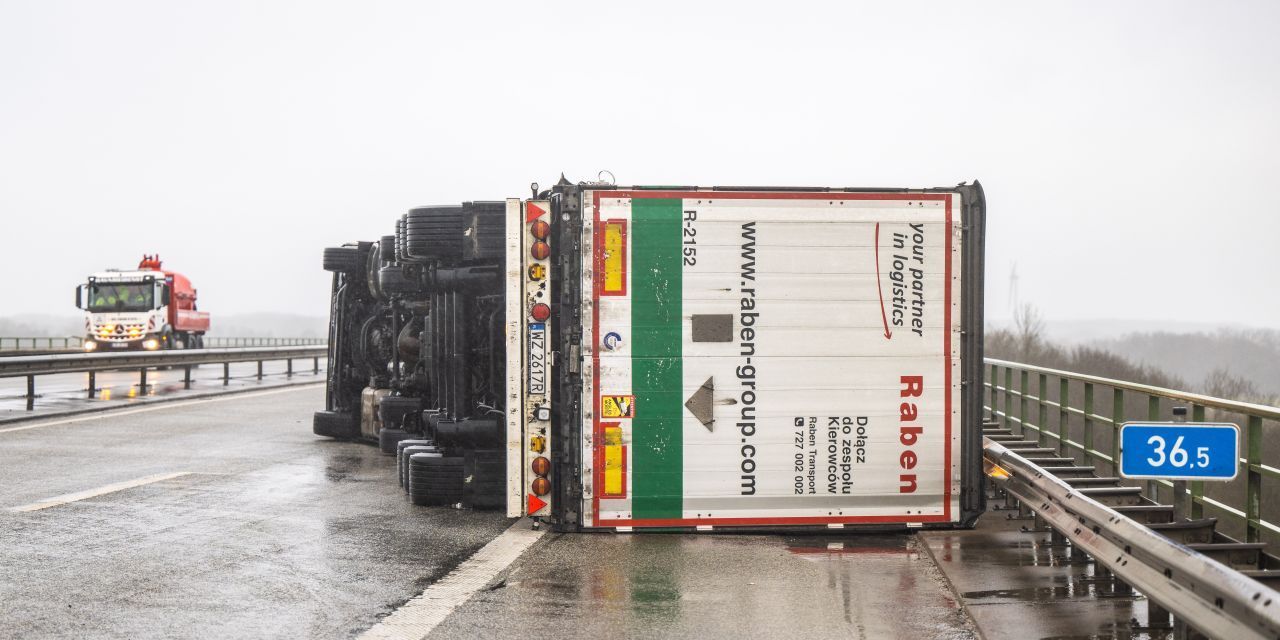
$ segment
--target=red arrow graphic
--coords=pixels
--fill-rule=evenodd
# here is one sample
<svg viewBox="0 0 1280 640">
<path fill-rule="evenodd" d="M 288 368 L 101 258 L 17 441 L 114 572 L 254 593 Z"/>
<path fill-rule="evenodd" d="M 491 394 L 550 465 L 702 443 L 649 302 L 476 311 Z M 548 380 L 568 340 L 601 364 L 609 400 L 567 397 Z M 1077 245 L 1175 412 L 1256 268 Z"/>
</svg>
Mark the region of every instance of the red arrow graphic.
<svg viewBox="0 0 1280 640">
<path fill-rule="evenodd" d="M 875 256 L 877 279 L 877 287 L 879 295 L 882 318 L 884 325 L 884 335 L 886 339 L 891 339 L 892 334 L 889 325 L 885 308 L 881 281 L 879 247 L 880 249 L 879 236 L 879 231 L 880 225 L 877 221 L 875 229 Z"/>
</svg>

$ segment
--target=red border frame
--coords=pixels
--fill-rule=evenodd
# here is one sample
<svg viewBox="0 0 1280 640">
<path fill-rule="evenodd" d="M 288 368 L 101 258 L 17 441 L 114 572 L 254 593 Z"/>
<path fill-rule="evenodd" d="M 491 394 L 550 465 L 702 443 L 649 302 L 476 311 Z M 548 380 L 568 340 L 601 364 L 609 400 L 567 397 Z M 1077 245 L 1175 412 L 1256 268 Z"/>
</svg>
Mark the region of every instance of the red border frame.
<svg viewBox="0 0 1280 640">
<path fill-rule="evenodd" d="M 940 516 L 915 515 L 814 517 L 738 518 L 616 519 L 602 523 L 599 516 L 600 492 L 592 489 L 593 528 L 628 527 L 655 527 L 720 525 L 725 526 L 927 523 L 952 522 L 952 476 L 951 461 L 952 439 L 952 370 L 955 358 L 951 352 L 952 262 L 952 247 L 953 225 L 951 193 L 834 192 L 755 192 L 660 190 L 606 190 L 592 192 L 593 241 L 593 262 L 600 268 L 602 231 L 600 216 L 600 198 L 700 198 L 708 200 L 725 199 L 910 201 L 915 200 L 941 201 L 945 203 L 944 329 L 943 333 L 945 406 L 944 435 L 944 513 Z M 600 416 L 599 370 L 599 348 L 592 348 L 593 443 L 603 437 Z M 592 339 L 599 339 L 599 301 L 601 290 L 601 278 L 593 278 Z"/>
</svg>

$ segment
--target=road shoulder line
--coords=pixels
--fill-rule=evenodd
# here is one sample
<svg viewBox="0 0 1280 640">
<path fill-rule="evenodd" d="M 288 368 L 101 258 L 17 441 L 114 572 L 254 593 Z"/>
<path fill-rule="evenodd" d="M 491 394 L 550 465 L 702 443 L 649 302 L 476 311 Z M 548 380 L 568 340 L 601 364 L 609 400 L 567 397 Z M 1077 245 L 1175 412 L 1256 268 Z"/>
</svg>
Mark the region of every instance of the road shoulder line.
<svg viewBox="0 0 1280 640">
<path fill-rule="evenodd" d="M 510 565 L 544 534 L 543 530 L 534 530 L 530 519 L 521 519 L 440 580 L 394 611 L 380 622 L 359 636 L 360 640 L 419 640 L 425 637 L 453 611 Z"/>
</svg>

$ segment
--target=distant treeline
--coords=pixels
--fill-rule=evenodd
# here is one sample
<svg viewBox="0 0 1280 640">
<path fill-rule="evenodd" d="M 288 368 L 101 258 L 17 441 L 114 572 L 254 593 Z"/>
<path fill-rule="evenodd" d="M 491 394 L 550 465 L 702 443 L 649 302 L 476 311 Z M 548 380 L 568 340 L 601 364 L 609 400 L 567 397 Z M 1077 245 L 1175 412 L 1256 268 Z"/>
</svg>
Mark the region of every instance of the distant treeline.
<svg viewBox="0 0 1280 640">
<path fill-rule="evenodd" d="M 985 335 L 986 356 L 1173 389 L 1197 392 L 1212 396 L 1270 405 L 1280 404 L 1280 331 L 1222 329 L 1212 333 L 1181 333 L 1159 332 L 1128 334 L 1119 338 L 1068 347 L 1052 342 L 1045 337 L 1044 321 L 1033 307 L 1024 307 L 1016 313 L 1012 328 L 988 328 Z"/>
</svg>

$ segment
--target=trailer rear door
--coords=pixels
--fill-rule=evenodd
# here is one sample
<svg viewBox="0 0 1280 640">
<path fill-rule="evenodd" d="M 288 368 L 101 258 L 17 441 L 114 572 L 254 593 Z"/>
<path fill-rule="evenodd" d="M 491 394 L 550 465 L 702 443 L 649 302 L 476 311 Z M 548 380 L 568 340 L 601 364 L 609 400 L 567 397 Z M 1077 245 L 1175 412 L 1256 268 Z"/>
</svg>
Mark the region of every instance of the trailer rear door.
<svg viewBox="0 0 1280 640">
<path fill-rule="evenodd" d="M 583 246 L 592 263 L 583 267 L 582 523 L 590 527 L 686 527 L 953 523 L 960 520 L 962 251 L 959 192 L 837 192 L 608 189 L 583 192 Z"/>
</svg>

